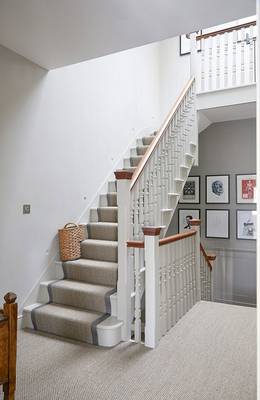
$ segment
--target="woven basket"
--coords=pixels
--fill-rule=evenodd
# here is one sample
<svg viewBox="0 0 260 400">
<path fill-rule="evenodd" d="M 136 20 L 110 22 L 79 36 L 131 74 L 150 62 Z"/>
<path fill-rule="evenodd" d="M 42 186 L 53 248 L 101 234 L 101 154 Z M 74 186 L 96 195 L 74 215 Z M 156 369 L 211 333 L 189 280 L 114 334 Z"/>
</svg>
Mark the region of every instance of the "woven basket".
<svg viewBox="0 0 260 400">
<path fill-rule="evenodd" d="M 72 223 L 67 223 L 63 229 L 59 229 L 59 237 L 60 253 L 60 257 L 61 261 L 67 261 L 74 260 L 80 258 L 81 253 L 80 246 L 80 242 L 85 239 L 85 225 L 79 225 Z"/>
</svg>

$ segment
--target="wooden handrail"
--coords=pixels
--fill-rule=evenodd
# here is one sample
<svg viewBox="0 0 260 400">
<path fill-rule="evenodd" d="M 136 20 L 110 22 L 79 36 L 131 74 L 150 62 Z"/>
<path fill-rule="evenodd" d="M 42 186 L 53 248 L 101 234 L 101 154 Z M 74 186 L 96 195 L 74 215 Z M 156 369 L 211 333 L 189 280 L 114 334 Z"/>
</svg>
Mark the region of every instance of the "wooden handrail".
<svg viewBox="0 0 260 400">
<path fill-rule="evenodd" d="M 158 143 L 162 137 L 164 132 L 167 128 L 174 114 L 178 108 L 186 93 L 189 89 L 193 83 L 196 77 L 192 77 L 188 82 L 179 96 L 170 112 L 166 118 L 151 144 L 142 159 L 138 166 L 134 172 L 131 183 L 130 189 L 131 191 L 148 161 L 155 149 Z"/>
<path fill-rule="evenodd" d="M 231 27 L 207 33 L 197 36 L 196 39 L 198 41 L 202 39 L 206 39 L 210 37 L 213 37 L 219 35 L 237 30 L 239 30 L 243 28 L 248 28 L 248 27 L 256 25 L 256 21 L 252 21 L 247 23 L 246 23 Z"/>
<path fill-rule="evenodd" d="M 130 248 L 144 248 L 144 241 L 127 241 L 127 247 Z"/>
<path fill-rule="evenodd" d="M 191 229 L 189 232 L 180 233 L 175 235 L 170 236 L 159 240 L 159 246 L 161 246 L 175 242 L 182 240 L 188 237 L 194 236 L 197 232 L 195 230 Z M 144 242 L 145 241 L 127 241 L 127 247 L 130 248 L 143 248 L 145 247 Z"/>
<path fill-rule="evenodd" d="M 209 256 L 206 252 L 202 244 L 200 242 L 200 248 L 203 255 L 208 265 L 208 266 L 212 272 L 212 265 L 210 261 L 211 259 L 212 261 L 214 256 L 214 260 L 216 257 L 215 254 L 213 257 L 213 255 Z"/>
<path fill-rule="evenodd" d="M 192 236 L 196 235 L 196 230 L 191 229 L 189 232 L 185 232 L 174 235 L 167 237 L 164 238 L 159 240 L 159 246 L 161 246 L 175 242 L 179 241 Z"/>
</svg>

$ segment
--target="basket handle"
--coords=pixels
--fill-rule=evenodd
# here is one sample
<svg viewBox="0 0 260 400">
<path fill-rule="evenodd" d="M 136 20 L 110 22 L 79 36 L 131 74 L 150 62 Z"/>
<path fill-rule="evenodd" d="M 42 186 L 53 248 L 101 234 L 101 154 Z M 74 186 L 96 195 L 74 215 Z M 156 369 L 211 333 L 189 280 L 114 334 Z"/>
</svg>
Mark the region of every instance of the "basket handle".
<svg viewBox="0 0 260 400">
<path fill-rule="evenodd" d="M 67 228 L 78 227 L 78 225 L 74 223 L 67 223 L 64 227 L 65 230 Z"/>
</svg>

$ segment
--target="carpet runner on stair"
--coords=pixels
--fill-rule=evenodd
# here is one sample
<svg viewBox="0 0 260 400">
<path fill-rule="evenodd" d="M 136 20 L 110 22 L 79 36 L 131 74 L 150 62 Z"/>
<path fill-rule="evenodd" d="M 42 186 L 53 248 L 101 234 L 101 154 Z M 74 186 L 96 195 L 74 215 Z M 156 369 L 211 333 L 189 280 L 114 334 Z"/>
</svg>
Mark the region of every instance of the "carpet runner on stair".
<svg viewBox="0 0 260 400">
<path fill-rule="evenodd" d="M 65 262 L 63 264 L 64 279 L 52 282 L 48 284 L 49 303 L 39 305 L 31 310 L 31 318 L 34 329 L 53 334 L 94 344 L 99 344 L 97 326 L 111 316 L 111 300 L 110 296 L 116 292 L 118 266 L 117 261 L 118 251 L 117 234 L 118 230 L 117 217 L 118 213 L 117 202 L 116 182 L 110 182 L 108 186 L 108 193 L 100 196 L 100 203 L 98 209 L 90 211 L 90 221 L 87 226 L 87 239 L 81 243 L 81 259 Z M 135 170 L 154 138 L 154 134 L 148 137 L 143 137 L 141 145 L 139 140 L 136 148 L 132 150 L 130 158 L 126 160 L 127 170 Z"/>
</svg>

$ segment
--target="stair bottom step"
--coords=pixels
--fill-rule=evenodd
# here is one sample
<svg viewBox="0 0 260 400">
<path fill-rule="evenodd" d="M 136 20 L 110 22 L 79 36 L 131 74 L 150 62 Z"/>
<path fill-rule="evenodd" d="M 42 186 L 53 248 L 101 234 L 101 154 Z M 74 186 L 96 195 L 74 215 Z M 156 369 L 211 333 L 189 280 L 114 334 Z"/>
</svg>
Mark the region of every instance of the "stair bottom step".
<svg viewBox="0 0 260 400">
<path fill-rule="evenodd" d="M 124 324 L 115 317 L 105 314 L 85 310 L 53 303 L 47 304 L 37 303 L 24 309 L 23 318 L 23 327 L 37 330 L 46 333 L 83 342 L 106 347 L 111 347 L 117 345 L 121 340 L 121 327 Z"/>
</svg>

